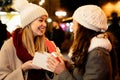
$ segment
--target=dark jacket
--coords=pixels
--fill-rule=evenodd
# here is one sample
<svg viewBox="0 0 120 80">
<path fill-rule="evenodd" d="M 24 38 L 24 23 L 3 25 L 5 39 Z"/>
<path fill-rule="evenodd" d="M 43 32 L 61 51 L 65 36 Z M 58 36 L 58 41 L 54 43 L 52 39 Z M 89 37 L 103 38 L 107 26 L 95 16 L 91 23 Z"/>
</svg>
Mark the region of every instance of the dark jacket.
<svg viewBox="0 0 120 80">
<path fill-rule="evenodd" d="M 59 75 L 57 76 L 58 80 L 112 80 L 112 70 L 110 56 L 108 50 L 107 50 L 104 48 L 96 47 L 98 48 L 96 48 L 89 52 L 88 57 L 88 59 L 85 66 L 85 73 L 81 74 L 83 73 L 81 71 L 83 70 L 77 70 L 79 69 L 75 67 L 73 71 L 73 73 L 71 73 L 67 70 L 63 72 Z"/>
</svg>

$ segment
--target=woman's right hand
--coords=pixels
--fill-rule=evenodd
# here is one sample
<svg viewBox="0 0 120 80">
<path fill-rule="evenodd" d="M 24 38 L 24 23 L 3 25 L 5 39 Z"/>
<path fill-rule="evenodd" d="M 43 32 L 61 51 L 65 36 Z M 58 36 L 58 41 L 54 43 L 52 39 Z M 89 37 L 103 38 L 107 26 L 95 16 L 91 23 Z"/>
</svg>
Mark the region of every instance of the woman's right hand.
<svg viewBox="0 0 120 80">
<path fill-rule="evenodd" d="M 51 55 L 50 55 L 47 61 L 48 63 L 47 67 L 50 69 L 52 69 L 50 70 L 57 74 L 59 74 L 63 72 L 66 68 L 65 64 L 62 58 L 58 56 L 59 60 L 57 60 L 55 56 Z"/>
<path fill-rule="evenodd" d="M 30 60 L 26 62 L 22 65 L 22 70 L 25 72 L 31 69 L 41 69 L 41 67 L 37 66 L 33 64 L 32 65 L 32 60 Z"/>
</svg>

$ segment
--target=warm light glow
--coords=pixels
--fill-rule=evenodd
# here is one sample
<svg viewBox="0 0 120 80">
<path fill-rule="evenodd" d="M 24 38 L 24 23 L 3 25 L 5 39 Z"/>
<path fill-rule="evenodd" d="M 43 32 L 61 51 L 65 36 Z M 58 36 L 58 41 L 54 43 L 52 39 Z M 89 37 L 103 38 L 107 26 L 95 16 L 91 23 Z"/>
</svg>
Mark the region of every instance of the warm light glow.
<svg viewBox="0 0 120 80">
<path fill-rule="evenodd" d="M 0 12 L 0 18 L 2 23 L 7 25 L 7 29 L 11 34 L 13 31 L 14 30 L 17 28 L 17 25 L 21 26 L 20 25 L 20 16 L 18 12 L 12 12 L 8 13 L 4 12 Z"/>
<path fill-rule="evenodd" d="M 17 16 L 12 17 L 12 19 L 6 23 L 7 27 L 7 30 L 11 33 L 17 28 L 18 28 L 19 25 L 20 27 L 20 15 L 15 15 Z"/>
<path fill-rule="evenodd" d="M 118 16 L 120 16 L 120 1 L 118 1 L 118 2 L 115 6 L 115 11 L 119 12 L 118 13 Z"/>
<path fill-rule="evenodd" d="M 67 14 L 67 12 L 63 11 L 56 11 L 55 14 L 56 16 L 61 17 L 65 17 Z"/>
<path fill-rule="evenodd" d="M 101 8 L 103 9 L 107 16 L 110 16 L 111 14 L 114 10 L 114 5 L 113 4 L 109 2 L 110 3 L 108 3 Z"/>
<path fill-rule="evenodd" d="M 107 17 L 110 17 L 112 12 L 117 12 L 119 17 L 120 15 L 120 1 L 119 1 L 115 3 L 110 2 L 102 6 L 103 11 L 106 13 Z"/>
<path fill-rule="evenodd" d="M 45 0 L 40 0 L 39 5 L 43 5 L 45 2 Z"/>
<path fill-rule="evenodd" d="M 5 12 L 0 12 L 0 16 L 8 14 Z"/>
<path fill-rule="evenodd" d="M 48 23 L 51 23 L 52 21 L 51 17 L 50 19 L 49 17 L 47 20 Z"/>
</svg>

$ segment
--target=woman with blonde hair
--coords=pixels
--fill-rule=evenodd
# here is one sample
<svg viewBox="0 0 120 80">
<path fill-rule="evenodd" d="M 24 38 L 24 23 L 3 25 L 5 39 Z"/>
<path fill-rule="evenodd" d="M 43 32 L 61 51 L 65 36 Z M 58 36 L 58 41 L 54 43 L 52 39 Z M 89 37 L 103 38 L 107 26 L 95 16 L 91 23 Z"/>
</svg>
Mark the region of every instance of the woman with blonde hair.
<svg viewBox="0 0 120 80">
<path fill-rule="evenodd" d="M 12 33 L 12 37 L 6 41 L 5 42 L 2 47 L 0 53 L 0 80 L 47 80 L 45 79 L 49 80 L 53 75 L 54 74 L 45 70 L 40 67 L 33 64 L 32 65 L 32 60 L 35 54 L 35 52 L 43 53 L 46 52 L 51 53 L 51 46 L 54 46 L 54 48 L 52 51 L 53 51 L 57 50 L 55 49 L 56 47 L 53 42 L 49 41 L 45 36 L 46 26 L 46 21 L 48 17 L 48 14 L 46 10 L 38 5 L 32 3 L 28 3 L 27 0 L 13 0 L 13 6 L 11 6 L 20 13 L 21 25 L 22 28 L 18 28 Z M 42 63 L 41 61 L 40 63 Z"/>
</svg>

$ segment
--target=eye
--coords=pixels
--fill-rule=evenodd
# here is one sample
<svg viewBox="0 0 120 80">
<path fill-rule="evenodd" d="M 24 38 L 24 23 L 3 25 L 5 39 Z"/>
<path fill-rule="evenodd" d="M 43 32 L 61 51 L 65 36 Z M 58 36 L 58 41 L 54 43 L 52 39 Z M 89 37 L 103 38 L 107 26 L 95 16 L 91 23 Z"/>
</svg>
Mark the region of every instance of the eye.
<svg viewBox="0 0 120 80">
<path fill-rule="evenodd" d="M 43 19 L 39 19 L 39 22 L 43 22 L 44 20 Z"/>
</svg>

